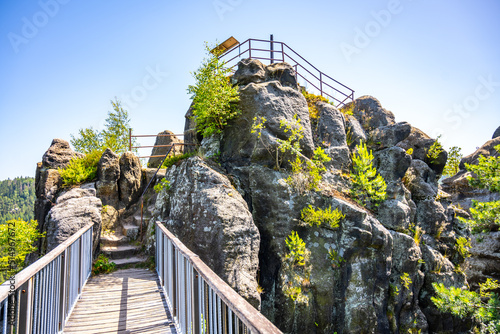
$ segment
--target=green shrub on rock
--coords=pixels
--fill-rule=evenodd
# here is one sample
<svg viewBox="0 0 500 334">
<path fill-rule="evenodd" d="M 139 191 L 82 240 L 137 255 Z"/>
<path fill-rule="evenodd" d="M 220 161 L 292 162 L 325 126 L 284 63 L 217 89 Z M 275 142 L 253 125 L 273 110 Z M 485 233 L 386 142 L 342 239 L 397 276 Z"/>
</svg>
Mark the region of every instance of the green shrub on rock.
<svg viewBox="0 0 500 334">
<path fill-rule="evenodd" d="M 374 158 L 371 150 L 368 150 L 366 145 L 360 139 L 360 144 L 356 146 L 356 152 L 352 155 L 353 167 L 353 171 L 350 176 L 352 182 L 351 195 L 359 204 L 364 205 L 371 209 L 377 208 L 380 203 L 386 199 L 386 190 L 387 186 L 385 181 L 381 175 L 377 173 L 376 169 L 373 165 L 373 160 Z"/>
<path fill-rule="evenodd" d="M 76 157 L 70 160 L 69 164 L 64 168 L 58 170 L 60 174 L 63 181 L 63 187 L 69 187 L 81 184 L 87 181 L 91 181 L 96 177 L 97 171 L 97 165 L 101 157 L 103 152 L 100 150 L 95 150 L 82 157 Z"/>
</svg>

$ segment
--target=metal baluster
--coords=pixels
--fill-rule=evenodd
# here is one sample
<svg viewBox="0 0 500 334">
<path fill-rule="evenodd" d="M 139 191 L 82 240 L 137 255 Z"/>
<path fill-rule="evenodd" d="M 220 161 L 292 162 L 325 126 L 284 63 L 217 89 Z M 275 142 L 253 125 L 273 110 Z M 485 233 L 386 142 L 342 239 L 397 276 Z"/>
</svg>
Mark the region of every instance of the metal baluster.
<svg viewBox="0 0 500 334">
<path fill-rule="evenodd" d="M 218 295 L 216 295 L 217 306 L 218 312 L 218 334 L 222 334 L 222 320 L 221 305 L 221 301 Z"/>
<path fill-rule="evenodd" d="M 228 311 L 229 315 L 228 314 L 229 321 L 229 334 L 233 334 L 233 313 L 231 308 L 230 307 Z"/>
<path fill-rule="evenodd" d="M 2 332 L 3 334 L 7 334 L 7 323 L 8 305 L 8 297 L 2 302 L 3 316 L 3 321 Z"/>
</svg>

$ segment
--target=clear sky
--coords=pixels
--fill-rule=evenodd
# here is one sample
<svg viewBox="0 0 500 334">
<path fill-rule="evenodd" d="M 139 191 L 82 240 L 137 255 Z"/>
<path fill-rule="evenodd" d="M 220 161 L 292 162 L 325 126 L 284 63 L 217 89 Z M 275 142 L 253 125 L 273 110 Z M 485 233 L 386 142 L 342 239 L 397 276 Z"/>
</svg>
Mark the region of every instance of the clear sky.
<svg viewBox="0 0 500 334">
<path fill-rule="evenodd" d="M 0 0 L 0 138 L 1 146 L 0 180 L 20 176 L 34 176 L 36 165 L 54 138 L 70 139 L 82 127 L 102 128 L 114 96 L 126 101 L 135 134 L 154 134 L 166 129 L 179 133 L 184 129 L 184 115 L 190 103 L 186 88 L 194 82 L 190 73 L 198 68 L 204 56 L 204 42 L 222 41 L 231 36 L 243 41 L 249 38 L 268 39 L 272 33 L 275 40 L 285 42 L 321 70 L 354 89 L 355 96 L 372 95 L 396 115 L 396 121 L 407 121 L 434 137 L 441 133 L 444 147 L 459 146 L 468 155 L 490 138 L 500 123 L 500 0 L 471 1 L 432 0 L 348 1 L 343 0 L 313 1 L 209 0 L 198 1 L 162 0 L 126 0 L 86 1 L 66 0 L 16 1 Z"/>
</svg>

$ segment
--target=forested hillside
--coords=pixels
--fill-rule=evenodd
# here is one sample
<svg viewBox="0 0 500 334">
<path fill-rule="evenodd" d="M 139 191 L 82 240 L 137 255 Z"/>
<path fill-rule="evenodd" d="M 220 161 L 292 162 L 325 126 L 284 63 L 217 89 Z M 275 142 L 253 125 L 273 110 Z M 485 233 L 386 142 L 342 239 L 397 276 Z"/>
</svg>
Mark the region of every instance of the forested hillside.
<svg viewBox="0 0 500 334">
<path fill-rule="evenodd" d="M 34 218 L 35 184 L 34 178 L 28 177 L 22 177 L 20 178 L 16 178 L 12 180 L 8 179 L 9 180 L 0 181 L 0 224 L 5 222 L 8 220 L 17 218 L 28 221 Z"/>
</svg>

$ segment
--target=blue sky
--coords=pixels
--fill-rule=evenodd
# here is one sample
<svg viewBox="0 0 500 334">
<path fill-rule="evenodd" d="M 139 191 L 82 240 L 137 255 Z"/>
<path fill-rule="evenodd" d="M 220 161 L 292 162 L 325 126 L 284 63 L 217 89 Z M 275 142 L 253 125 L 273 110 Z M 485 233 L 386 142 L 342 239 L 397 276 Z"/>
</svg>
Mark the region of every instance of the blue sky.
<svg viewBox="0 0 500 334">
<path fill-rule="evenodd" d="M 81 128 L 103 126 L 114 96 L 126 101 L 135 134 L 154 134 L 166 129 L 179 133 L 184 129 L 184 115 L 190 103 L 186 88 L 194 82 L 190 72 L 196 70 L 204 56 L 204 42 L 222 41 L 233 35 L 241 42 L 249 38 L 267 39 L 271 33 L 276 40 L 285 42 L 322 71 L 353 88 L 356 96 L 371 95 L 379 99 L 383 106 L 394 113 L 397 121 L 407 121 L 434 137 L 441 133 L 444 147 L 460 146 L 467 155 L 490 138 L 500 122 L 500 2 L 494 0 L 476 1 L 395 0 L 387 1 L 307 1 L 213 0 L 193 1 L 167 0 L 133 1 L 129 0 L 85 1 L 68 0 L 14 1 L 0 0 L 0 137 L 3 159 L 0 165 L 0 180 L 20 176 L 34 176 L 36 165 L 54 138 L 70 139 Z M 134 92 L 143 92 L 135 98 L 126 98 Z"/>
</svg>

